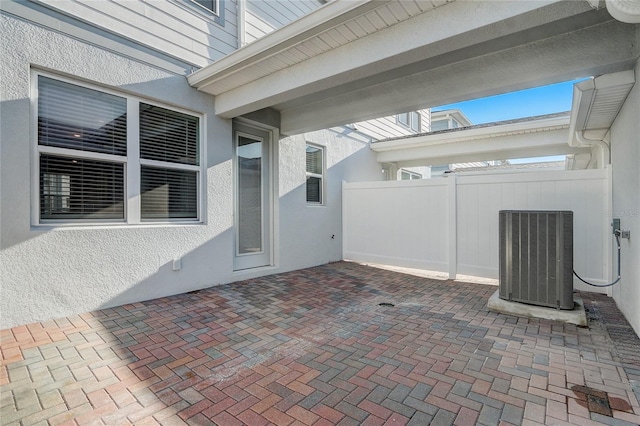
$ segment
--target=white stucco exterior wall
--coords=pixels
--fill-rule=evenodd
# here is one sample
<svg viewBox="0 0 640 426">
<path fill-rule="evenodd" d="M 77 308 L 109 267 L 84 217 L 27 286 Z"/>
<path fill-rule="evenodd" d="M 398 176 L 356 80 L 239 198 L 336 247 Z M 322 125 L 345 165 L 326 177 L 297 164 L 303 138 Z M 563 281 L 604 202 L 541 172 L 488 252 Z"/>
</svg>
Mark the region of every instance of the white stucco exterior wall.
<svg viewBox="0 0 640 426">
<path fill-rule="evenodd" d="M 184 77 L 153 68 L 4 14 L 1 18 L 3 40 L 2 63 L 0 67 L 0 78 L 2 82 L 1 149 L 1 227 L 2 327 L 84 312 L 102 307 L 178 293 L 231 280 L 231 249 L 232 204 L 231 165 L 231 123 L 217 118 L 213 112 L 213 98 L 191 88 Z M 31 68 L 42 69 L 166 104 L 205 114 L 207 141 L 207 180 L 205 223 L 196 225 L 132 226 L 127 225 L 49 229 L 31 225 L 31 174 L 35 144 L 30 133 L 34 123 L 30 108 Z M 174 257 L 183 257 L 183 270 L 172 272 L 171 262 Z"/>
<path fill-rule="evenodd" d="M 0 15 L 0 30 L 3 36 L 1 65 L 0 230 L 1 328 L 55 318 L 185 292 L 251 277 L 307 267 L 342 259 L 341 222 L 341 181 L 380 180 L 381 172 L 366 138 L 343 129 L 320 131 L 279 141 L 278 179 L 275 223 L 275 266 L 234 273 L 232 130 L 232 121 L 216 118 L 214 111 L 214 98 L 190 87 L 184 77 L 139 62 L 8 15 Z M 39 227 L 31 223 L 33 185 L 31 181 L 35 144 L 31 130 L 34 125 L 31 109 L 31 71 L 34 67 L 101 87 L 202 114 L 205 121 L 206 198 L 202 224 L 128 225 L 79 226 L 63 228 Z M 305 145 L 306 141 L 326 146 L 325 206 L 307 206 L 305 192 Z M 173 258 L 182 258 L 182 270 L 172 271 Z"/>
<path fill-rule="evenodd" d="M 283 270 L 293 270 L 298 268 L 342 260 L 342 181 L 377 181 L 382 179 L 382 170 L 369 146 L 369 138 L 349 129 L 341 127 L 323 130 L 285 138 L 280 141 L 279 148 L 280 180 L 279 188 L 280 206 L 280 225 L 281 265 Z M 308 142 L 325 148 L 325 166 L 324 205 L 315 205 L 306 203 L 306 186 L 305 149 Z"/>
<path fill-rule="evenodd" d="M 631 239 L 621 239 L 622 256 L 621 261 L 621 281 L 613 287 L 613 296 L 618 306 L 634 329 L 636 333 L 640 335 L 640 135 L 640 123 L 639 119 L 640 103 L 640 59 L 635 66 L 635 78 L 636 82 L 611 129 L 612 164 L 613 168 L 613 207 L 612 218 L 621 218 L 621 229 L 631 231 Z"/>
</svg>

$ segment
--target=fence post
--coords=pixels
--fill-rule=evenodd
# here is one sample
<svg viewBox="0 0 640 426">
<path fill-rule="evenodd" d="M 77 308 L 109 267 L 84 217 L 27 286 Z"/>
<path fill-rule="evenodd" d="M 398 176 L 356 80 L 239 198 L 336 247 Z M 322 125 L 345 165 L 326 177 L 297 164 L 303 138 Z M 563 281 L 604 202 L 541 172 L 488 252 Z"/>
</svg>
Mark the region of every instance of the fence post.
<svg viewBox="0 0 640 426">
<path fill-rule="evenodd" d="M 345 261 L 345 250 L 347 246 L 347 227 L 346 216 L 347 212 L 346 201 L 346 186 L 347 182 L 344 180 L 342 180 L 341 185 L 341 239 L 342 243 L 341 252 L 341 259 Z"/>
<path fill-rule="evenodd" d="M 448 265 L 449 279 L 455 279 L 457 275 L 457 176 L 454 172 L 447 175 L 448 182 L 447 199 L 448 205 Z"/>
</svg>

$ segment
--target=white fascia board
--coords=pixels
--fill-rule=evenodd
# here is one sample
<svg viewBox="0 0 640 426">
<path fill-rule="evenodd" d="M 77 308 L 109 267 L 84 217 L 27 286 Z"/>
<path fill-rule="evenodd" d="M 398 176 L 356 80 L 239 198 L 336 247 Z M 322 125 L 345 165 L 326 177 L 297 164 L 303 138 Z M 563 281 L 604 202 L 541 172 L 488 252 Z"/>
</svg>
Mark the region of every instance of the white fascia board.
<svg viewBox="0 0 640 426">
<path fill-rule="evenodd" d="M 499 137 L 530 133 L 535 132 L 548 132 L 561 129 L 566 129 L 569 124 L 569 116 L 557 117 L 492 126 L 453 131 L 449 132 L 430 134 L 407 138 L 376 142 L 371 144 L 371 149 L 375 152 L 395 151 L 396 150 L 428 146 L 445 145 L 468 141 L 474 141 L 486 139 L 494 139 Z"/>
<path fill-rule="evenodd" d="M 216 95 L 216 114 L 225 118 L 241 115 L 254 110 L 276 105 L 366 78 L 398 70 L 406 66 L 434 57 L 446 55 L 453 49 L 463 49 L 478 43 L 507 35 L 515 31 L 529 29 L 551 18 L 549 10 L 539 11 L 546 6 L 561 2 L 557 0 L 542 0 L 538 1 L 511 1 L 508 6 L 498 7 L 492 2 L 478 2 L 458 1 L 424 12 L 409 19 L 303 61 L 279 71 L 219 93 L 209 87 L 199 88 Z M 519 22 L 517 28 L 500 22 L 534 11 L 538 16 Z M 583 8 L 576 7 L 564 12 L 570 15 Z M 468 34 L 479 30 L 482 34 Z"/>
<path fill-rule="evenodd" d="M 577 151 L 566 144 L 568 130 L 567 125 L 553 129 L 545 129 L 544 131 L 522 132 L 511 134 L 502 133 L 480 138 L 476 138 L 436 144 L 425 144 L 391 150 L 378 151 L 377 158 L 378 162 L 402 162 L 414 165 L 439 164 L 444 159 L 450 160 L 449 162 L 462 162 L 540 156 L 575 153 Z M 379 143 L 375 143 L 371 145 L 375 152 L 375 146 Z"/>
<path fill-rule="evenodd" d="M 476 152 L 445 155 L 437 157 L 429 157 L 406 160 L 396 162 L 398 167 L 417 167 L 429 165 L 431 166 L 460 163 L 487 161 L 520 158 L 525 158 L 540 157 L 562 155 L 573 155 L 585 153 L 590 153 L 590 148 L 573 148 L 564 143 L 541 147 L 532 147 L 524 149 L 503 150 L 499 152 Z"/>
<path fill-rule="evenodd" d="M 215 83 L 257 63 L 292 47 L 350 19 L 365 12 L 378 7 L 393 0 L 356 0 L 342 1 L 334 0 L 295 21 L 245 46 L 217 61 L 187 76 L 190 85 L 199 89 L 208 88 L 208 92 L 215 95 L 219 94 L 215 87 Z"/>
</svg>

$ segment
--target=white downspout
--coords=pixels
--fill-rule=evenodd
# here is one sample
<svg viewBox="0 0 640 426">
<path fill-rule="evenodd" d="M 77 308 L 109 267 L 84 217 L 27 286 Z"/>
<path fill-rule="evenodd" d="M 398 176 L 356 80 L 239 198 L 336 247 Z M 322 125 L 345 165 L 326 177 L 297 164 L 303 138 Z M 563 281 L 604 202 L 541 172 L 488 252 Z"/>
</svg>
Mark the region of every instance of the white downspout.
<svg viewBox="0 0 640 426">
<path fill-rule="evenodd" d="M 602 139 L 591 139 L 587 138 L 584 134 L 585 131 L 575 131 L 575 137 L 578 142 L 580 146 L 589 146 L 591 147 L 596 146 L 600 148 L 600 154 L 598 160 L 598 164 L 599 168 L 603 168 L 607 165 L 611 163 L 610 147 L 608 143 L 604 140 L 608 134 Z"/>
<path fill-rule="evenodd" d="M 237 39 L 238 49 L 242 47 L 246 44 L 246 0 L 237 0 Z"/>
</svg>

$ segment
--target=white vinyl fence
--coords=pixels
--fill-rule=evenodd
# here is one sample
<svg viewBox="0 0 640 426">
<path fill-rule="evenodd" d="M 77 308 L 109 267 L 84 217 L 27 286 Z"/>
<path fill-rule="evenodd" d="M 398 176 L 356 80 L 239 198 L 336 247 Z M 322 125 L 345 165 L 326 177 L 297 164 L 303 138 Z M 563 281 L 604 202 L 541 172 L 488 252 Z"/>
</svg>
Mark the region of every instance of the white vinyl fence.
<svg viewBox="0 0 640 426">
<path fill-rule="evenodd" d="M 357 183 L 345 183 L 343 187 L 343 255 L 344 259 L 445 272 L 452 278 L 459 274 L 491 278 L 498 278 L 498 211 L 503 210 L 570 210 L 574 212 L 574 268 L 584 279 L 601 284 L 609 281 L 612 275 L 613 239 L 611 232 L 611 174 L 610 169 L 593 170 L 505 173 L 486 175 L 450 175 L 443 179 Z M 574 288 L 595 291 L 595 287 L 588 287 L 574 279 Z"/>
</svg>

